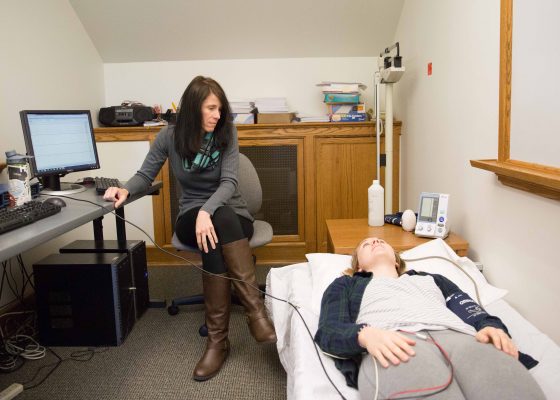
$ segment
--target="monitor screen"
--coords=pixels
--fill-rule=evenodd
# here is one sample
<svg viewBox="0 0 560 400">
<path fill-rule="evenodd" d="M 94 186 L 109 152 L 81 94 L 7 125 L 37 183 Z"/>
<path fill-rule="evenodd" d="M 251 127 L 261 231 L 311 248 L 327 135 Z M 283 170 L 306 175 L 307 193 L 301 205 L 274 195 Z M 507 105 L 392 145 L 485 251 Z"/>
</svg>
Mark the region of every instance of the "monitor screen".
<svg viewBox="0 0 560 400">
<path fill-rule="evenodd" d="M 20 113 L 27 152 L 28 155 L 33 156 L 30 161 L 34 176 L 43 177 L 43 185 L 53 190 L 60 190 L 60 182 L 59 177 L 71 172 L 99 169 L 99 163 L 91 117 L 89 110 L 75 110 L 71 111 L 21 111 Z"/>
</svg>

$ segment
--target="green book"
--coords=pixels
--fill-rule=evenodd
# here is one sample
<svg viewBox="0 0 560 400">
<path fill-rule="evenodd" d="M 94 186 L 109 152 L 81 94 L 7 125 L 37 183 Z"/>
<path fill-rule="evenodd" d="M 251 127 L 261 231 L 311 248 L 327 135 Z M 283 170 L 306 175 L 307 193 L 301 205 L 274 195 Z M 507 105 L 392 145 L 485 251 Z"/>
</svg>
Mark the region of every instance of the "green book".
<svg viewBox="0 0 560 400">
<path fill-rule="evenodd" d="M 327 103 L 353 103 L 355 104 L 360 103 L 360 95 L 358 94 L 331 93 L 326 93 L 324 98 L 324 102 Z"/>
</svg>

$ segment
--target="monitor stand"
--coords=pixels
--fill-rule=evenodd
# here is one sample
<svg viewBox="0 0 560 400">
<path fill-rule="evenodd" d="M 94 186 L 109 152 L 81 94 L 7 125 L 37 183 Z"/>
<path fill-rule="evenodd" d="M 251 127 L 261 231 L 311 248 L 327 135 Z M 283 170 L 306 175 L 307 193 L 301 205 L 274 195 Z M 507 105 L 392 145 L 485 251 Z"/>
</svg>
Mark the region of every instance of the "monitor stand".
<svg viewBox="0 0 560 400">
<path fill-rule="evenodd" d="M 86 191 L 86 187 L 79 184 L 60 182 L 60 190 L 54 190 L 50 188 L 45 188 L 40 192 L 44 194 L 55 195 L 65 195 L 78 193 Z"/>
<path fill-rule="evenodd" d="M 46 175 L 41 178 L 43 186 L 41 193 L 51 195 L 65 195 L 79 193 L 85 191 L 87 187 L 77 184 L 64 182 L 60 182 L 60 176 L 56 174 L 51 175 Z"/>
</svg>

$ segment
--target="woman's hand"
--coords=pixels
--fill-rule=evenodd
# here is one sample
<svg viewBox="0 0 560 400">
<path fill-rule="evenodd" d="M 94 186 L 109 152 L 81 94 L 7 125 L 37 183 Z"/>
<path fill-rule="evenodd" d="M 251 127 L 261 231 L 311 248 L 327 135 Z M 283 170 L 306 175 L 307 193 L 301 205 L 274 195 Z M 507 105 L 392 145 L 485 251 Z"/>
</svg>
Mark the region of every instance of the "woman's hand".
<svg viewBox="0 0 560 400">
<path fill-rule="evenodd" d="M 210 242 L 211 248 L 215 250 L 218 239 L 212 223 L 210 215 L 207 211 L 200 210 L 197 216 L 195 229 L 198 247 L 202 251 L 208 254 L 208 241 Z"/>
<path fill-rule="evenodd" d="M 116 203 L 114 204 L 115 208 L 117 208 L 127 199 L 129 194 L 128 190 L 127 190 L 123 188 L 114 187 L 110 187 L 105 191 L 104 196 L 103 195 L 104 200 L 113 201 Z"/>
<path fill-rule="evenodd" d="M 416 343 L 414 340 L 398 332 L 385 330 L 366 326 L 358 333 L 358 341 L 361 346 L 367 349 L 368 353 L 378 360 L 384 368 L 390 367 L 387 358 L 392 364 L 397 365 L 402 361 L 405 362 L 409 360 L 410 356 L 414 356 L 415 352 L 412 348 Z"/>
<path fill-rule="evenodd" d="M 497 349 L 502 351 L 512 356 L 517 359 L 519 355 L 518 350 L 516 346 L 513 342 L 511 338 L 501 329 L 493 327 L 487 326 L 476 333 L 475 337 L 478 342 L 485 343 L 492 343 Z"/>
</svg>

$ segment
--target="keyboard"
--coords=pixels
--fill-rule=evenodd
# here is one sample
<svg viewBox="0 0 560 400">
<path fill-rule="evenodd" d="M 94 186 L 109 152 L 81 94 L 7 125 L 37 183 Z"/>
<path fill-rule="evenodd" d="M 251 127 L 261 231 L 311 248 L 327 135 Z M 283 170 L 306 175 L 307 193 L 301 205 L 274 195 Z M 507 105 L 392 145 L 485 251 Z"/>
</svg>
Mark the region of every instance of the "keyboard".
<svg viewBox="0 0 560 400">
<path fill-rule="evenodd" d="M 122 187 L 122 185 L 118 179 L 114 178 L 98 177 L 94 177 L 96 193 L 100 194 L 104 194 L 106 190 L 110 187 Z"/>
<path fill-rule="evenodd" d="M 0 234 L 19 228 L 55 214 L 61 211 L 61 207 L 57 205 L 49 203 L 36 201 L 31 201 L 19 206 L 0 209 Z"/>
</svg>

